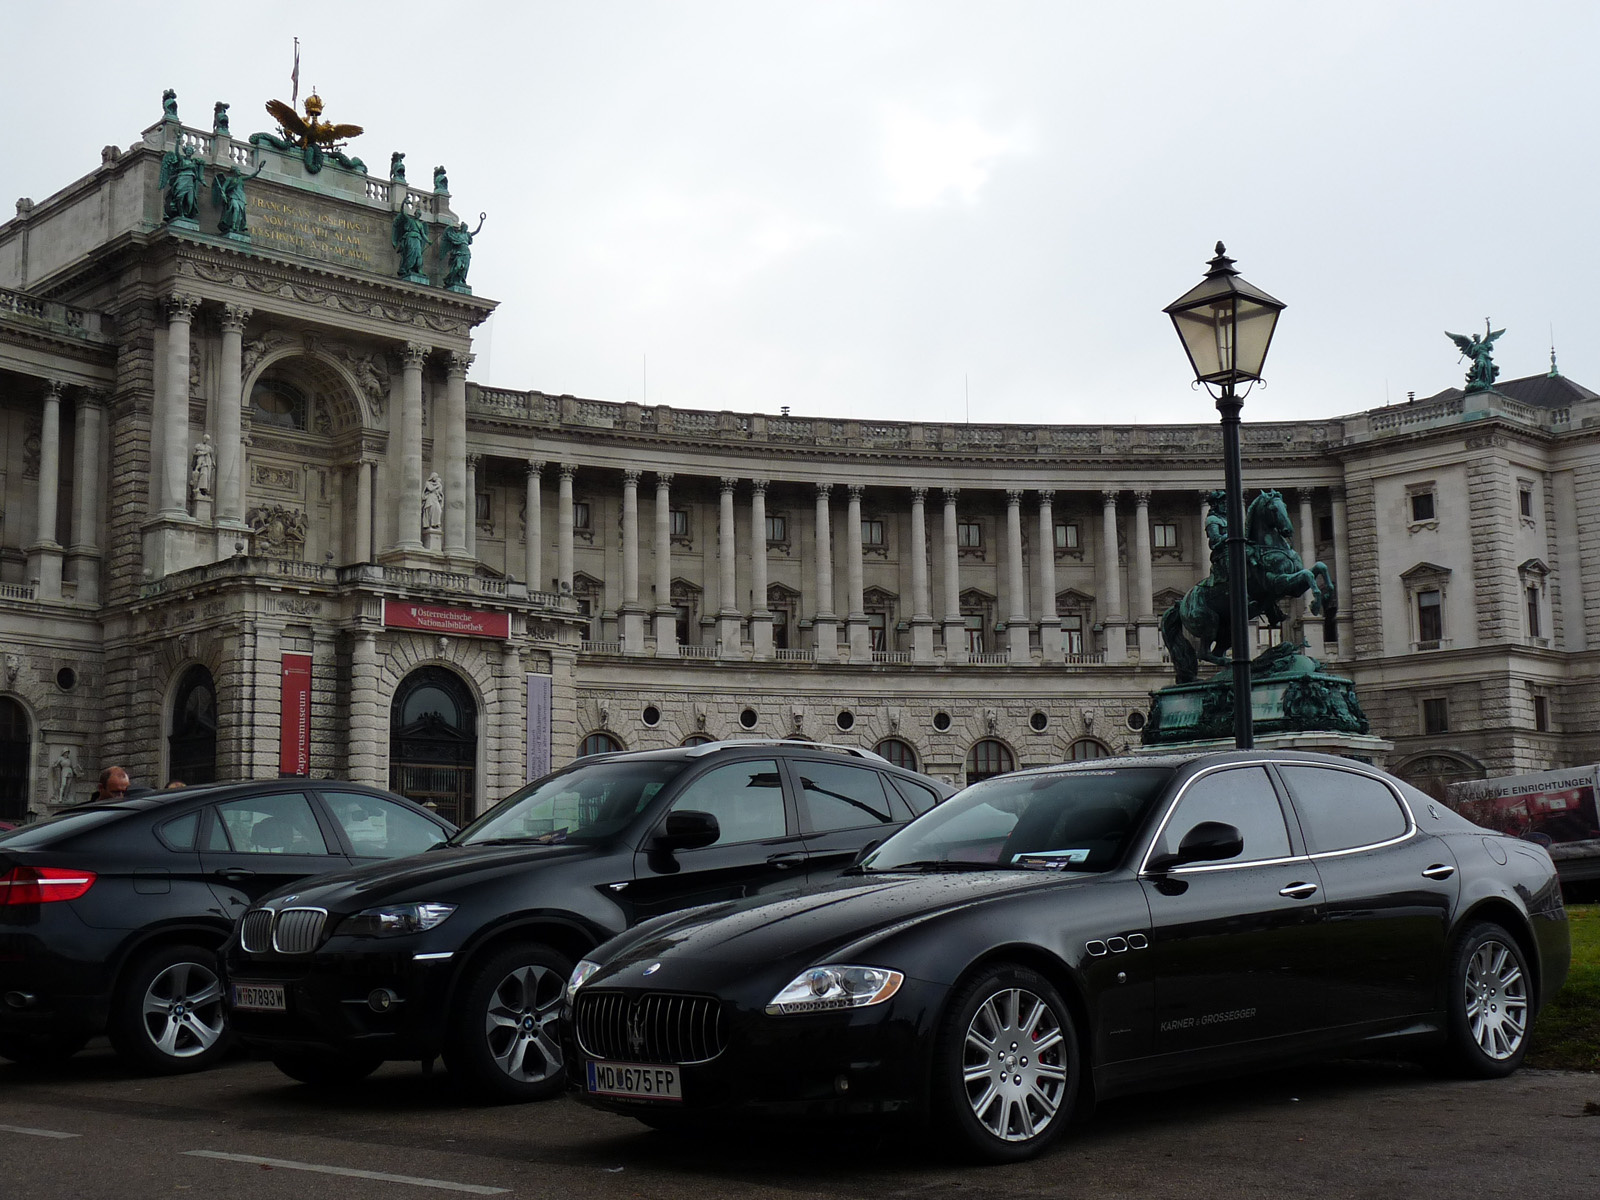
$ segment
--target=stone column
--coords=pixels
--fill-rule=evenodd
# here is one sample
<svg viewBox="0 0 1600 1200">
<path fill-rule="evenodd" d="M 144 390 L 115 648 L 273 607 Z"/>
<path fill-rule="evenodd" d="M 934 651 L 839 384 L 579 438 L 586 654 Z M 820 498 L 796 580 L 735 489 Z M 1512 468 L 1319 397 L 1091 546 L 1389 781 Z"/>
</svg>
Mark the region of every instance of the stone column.
<svg viewBox="0 0 1600 1200">
<path fill-rule="evenodd" d="M 573 465 L 562 462 L 559 466 L 558 483 L 558 547 L 557 590 L 563 598 L 570 600 L 573 596 L 574 556 L 573 535 L 574 510 L 573 485 L 575 470 Z"/>
<path fill-rule="evenodd" d="M 443 551 L 449 559 L 471 558 L 475 524 L 475 490 L 471 482 L 466 449 L 466 374 L 474 356 L 452 351 L 446 358 L 446 385 L 442 405 L 438 406 L 440 428 L 434 430 L 435 448 L 434 461 L 444 483 L 445 503 L 443 518 Z"/>
<path fill-rule="evenodd" d="M 409 342 L 403 348 L 398 442 L 400 486 L 397 506 L 396 549 L 403 553 L 417 554 L 423 551 L 421 516 L 421 502 L 424 479 L 422 467 L 422 365 L 430 348 L 424 344 Z"/>
<path fill-rule="evenodd" d="M 872 662 L 870 638 L 864 606 L 864 590 L 861 519 L 861 501 L 864 489 L 862 485 L 849 485 L 847 489 L 848 504 L 845 553 L 847 561 L 847 593 L 846 636 L 850 662 Z"/>
<path fill-rule="evenodd" d="M 1334 576 L 1338 604 L 1337 627 L 1337 653 L 1340 658 L 1347 659 L 1353 655 L 1354 647 L 1352 617 L 1353 613 L 1350 584 L 1350 559 L 1346 492 L 1342 486 L 1330 489 L 1334 530 L 1334 562 L 1328 565 Z"/>
<path fill-rule="evenodd" d="M 373 474 L 376 464 L 364 456 L 356 461 L 357 485 L 354 546 L 352 558 L 355 563 L 366 563 L 372 561 L 372 530 Z"/>
<path fill-rule="evenodd" d="M 518 646 L 512 641 L 503 642 L 500 675 L 500 700 L 497 724 L 500 730 L 500 782 L 489 795 L 490 799 L 505 796 L 527 781 L 526 765 L 527 729 L 526 694 L 526 675 Z"/>
<path fill-rule="evenodd" d="M 674 475 L 664 472 L 657 474 L 655 506 L 655 544 L 654 548 L 656 653 L 659 657 L 678 658 L 676 630 L 676 613 L 671 600 L 671 527 L 670 490 Z"/>
<path fill-rule="evenodd" d="M 1153 575 L 1149 510 L 1151 492 L 1146 489 L 1135 491 L 1135 592 L 1134 615 L 1137 622 L 1137 631 L 1140 659 L 1146 663 L 1159 662 L 1160 642 L 1153 606 Z"/>
<path fill-rule="evenodd" d="M 766 525 L 766 495 L 769 480 L 759 478 L 752 481 L 751 508 L 751 548 L 750 553 L 752 606 L 749 626 L 754 658 L 758 660 L 773 658 L 772 632 L 773 615 L 768 606 L 768 549 Z"/>
<path fill-rule="evenodd" d="M 1008 590 L 1010 597 L 1009 614 L 1007 620 L 1007 649 L 1009 661 L 1016 665 L 1030 662 L 1028 612 L 1026 578 L 1022 555 L 1022 539 L 1020 509 L 1023 492 L 1019 489 L 1009 489 L 1006 494 L 1007 502 L 1007 542 Z"/>
<path fill-rule="evenodd" d="M 621 636 L 624 654 L 639 654 L 643 652 L 645 632 L 644 612 L 639 599 L 638 485 L 641 473 L 635 469 L 626 469 L 623 474 L 622 517 L 622 575 Z"/>
<path fill-rule="evenodd" d="M 252 315 L 252 309 L 230 304 L 222 308 L 220 377 L 216 414 L 215 512 L 217 520 L 217 557 L 229 557 L 244 528 L 244 502 L 242 410 L 243 406 L 242 351 L 242 334 Z"/>
<path fill-rule="evenodd" d="M 480 481 L 479 477 L 482 466 L 483 456 L 479 454 L 465 455 L 464 484 L 463 488 L 465 513 L 464 525 L 465 535 L 465 556 L 468 561 L 466 569 L 471 570 L 476 561 L 477 506 L 476 501 Z"/>
<path fill-rule="evenodd" d="M 734 494 L 738 480 L 732 477 L 723 477 L 720 482 L 719 529 L 719 591 L 718 636 L 722 657 L 739 658 L 743 656 L 742 637 L 742 613 L 736 593 L 736 536 L 734 514 Z"/>
<path fill-rule="evenodd" d="M 1063 661 L 1063 644 L 1057 607 L 1057 593 L 1055 569 L 1055 542 L 1053 512 L 1053 491 L 1040 489 L 1039 494 L 1038 524 L 1039 528 L 1039 548 L 1037 552 L 1039 595 L 1039 617 L 1041 657 L 1043 662 L 1057 664 Z"/>
<path fill-rule="evenodd" d="M 966 633 L 960 608 L 958 527 L 957 504 L 959 489 L 947 488 L 943 490 L 944 504 L 943 550 L 944 554 L 944 636 L 947 662 L 966 662 L 968 658 Z"/>
<path fill-rule="evenodd" d="M 1297 490 L 1298 508 L 1298 548 L 1303 564 L 1309 571 L 1316 561 L 1316 545 L 1313 508 L 1313 491 L 1310 487 Z M 1311 611 L 1311 594 L 1309 590 L 1300 602 L 1301 614 L 1301 638 L 1306 646 L 1306 653 L 1313 658 L 1322 656 L 1322 618 Z"/>
<path fill-rule="evenodd" d="M 106 396 L 101 391 L 80 389 L 77 394 L 75 434 L 74 493 L 75 506 L 67 556 L 77 585 L 76 600 L 83 604 L 98 604 L 100 596 L 100 563 L 99 530 L 103 471 L 101 446 Z"/>
<path fill-rule="evenodd" d="M 526 585 L 530 592 L 549 591 L 548 581 L 542 575 L 542 497 L 541 490 L 543 461 L 531 460 L 525 464 L 525 494 L 524 569 Z"/>
<path fill-rule="evenodd" d="M 381 689 L 382 675 L 374 632 L 359 630 L 354 637 L 351 672 L 349 778 L 353 781 L 388 788 L 388 699 Z"/>
<path fill-rule="evenodd" d="M 817 607 L 813 620 L 813 635 L 818 661 L 835 661 L 838 656 L 837 618 L 833 608 L 834 601 L 831 534 L 830 525 L 831 484 L 817 484 L 816 489 L 815 522 Z"/>
<path fill-rule="evenodd" d="M 36 497 L 36 523 L 34 541 L 26 547 L 28 578 L 37 581 L 37 598 L 59 600 L 62 594 L 63 548 L 56 539 L 60 477 L 60 407 L 63 383 L 52 379 L 45 382 L 41 415 L 39 464 Z"/>
<path fill-rule="evenodd" d="M 1118 491 L 1106 490 L 1102 492 L 1103 508 L 1101 557 L 1103 593 L 1101 611 L 1107 663 L 1121 663 L 1126 661 L 1125 619 L 1123 610 L 1117 535 L 1117 509 Z"/>
<path fill-rule="evenodd" d="M 174 293 L 167 301 L 168 323 L 164 387 L 156 424 L 160 439 L 161 485 L 158 494 L 157 519 L 188 520 L 187 496 L 189 445 L 190 338 L 192 323 L 200 304 L 199 297 Z"/>
<path fill-rule="evenodd" d="M 911 515 L 910 552 L 912 564 L 912 648 L 913 662 L 930 663 L 934 661 L 933 636 L 934 622 L 931 615 L 929 577 L 928 545 L 925 507 L 928 488 L 920 486 L 911 488 Z"/>
</svg>

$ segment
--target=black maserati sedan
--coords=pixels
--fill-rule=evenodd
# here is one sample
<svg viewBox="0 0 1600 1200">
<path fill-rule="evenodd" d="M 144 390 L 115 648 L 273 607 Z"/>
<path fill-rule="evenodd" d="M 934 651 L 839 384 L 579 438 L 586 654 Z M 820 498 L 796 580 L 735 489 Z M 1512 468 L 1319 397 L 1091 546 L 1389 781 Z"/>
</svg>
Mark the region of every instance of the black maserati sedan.
<svg viewBox="0 0 1600 1200">
<path fill-rule="evenodd" d="M 534 1100 L 560 1094 L 566 1080 L 558 1024 L 564 988 L 574 963 L 604 941 L 643 920 L 695 905 L 743 897 L 789 895 L 836 876 L 861 854 L 955 790 L 863 750 L 795 741 L 755 739 L 588 756 L 515 792 L 444 845 L 408 860 L 333 876 L 279 893 L 246 912 L 226 950 L 227 1000 L 239 1038 L 297 1081 L 325 1085 L 361 1078 L 383 1061 L 431 1061 L 443 1054 L 453 1081 L 491 1100 Z"/>
<path fill-rule="evenodd" d="M 645 923 L 583 957 L 567 985 L 569 1074 L 580 1100 L 666 1128 L 757 1114 L 895 1114 L 930 1124 L 944 1143 L 991 1162 L 1036 1155 L 1095 1099 L 1324 1053 L 1402 1049 L 1441 1056 L 1471 1075 L 1502 1076 L 1520 1065 L 1535 1012 L 1564 983 L 1570 955 L 1565 911 L 1553 866 L 1544 848 L 1478 828 L 1407 784 L 1354 761 L 1322 755 L 1243 752 L 1086 762 L 1011 774 L 975 784 L 906 827 L 833 885 L 774 903 L 714 906 Z"/>
<path fill-rule="evenodd" d="M 286 778 L 158 791 L 112 802 L 78 805 L 55 817 L 0 834 L 0 1057 L 32 1065 L 66 1058 L 103 1030 L 124 1059 L 151 1073 L 182 1073 L 208 1067 L 229 1048 L 216 955 L 240 914 L 263 895 L 304 877 L 422 850 L 447 838 L 455 828 L 421 805 L 361 784 Z"/>
</svg>

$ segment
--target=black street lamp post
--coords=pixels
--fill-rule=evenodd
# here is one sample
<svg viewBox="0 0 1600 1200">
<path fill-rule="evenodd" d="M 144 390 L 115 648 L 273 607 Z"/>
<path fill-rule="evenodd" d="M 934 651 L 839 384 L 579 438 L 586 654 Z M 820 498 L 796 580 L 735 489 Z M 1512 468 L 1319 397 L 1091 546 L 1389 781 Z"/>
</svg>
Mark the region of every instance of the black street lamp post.
<svg viewBox="0 0 1600 1200">
<path fill-rule="evenodd" d="M 1278 316 L 1286 305 L 1240 278 L 1220 241 L 1203 281 L 1163 310 L 1171 317 L 1195 372 L 1196 381 L 1213 393 L 1221 419 L 1228 518 L 1227 559 L 1236 748 L 1249 750 L 1253 745 L 1246 545 L 1240 438 L 1243 396 L 1235 390 L 1240 382 L 1248 386 L 1259 380 Z"/>
</svg>

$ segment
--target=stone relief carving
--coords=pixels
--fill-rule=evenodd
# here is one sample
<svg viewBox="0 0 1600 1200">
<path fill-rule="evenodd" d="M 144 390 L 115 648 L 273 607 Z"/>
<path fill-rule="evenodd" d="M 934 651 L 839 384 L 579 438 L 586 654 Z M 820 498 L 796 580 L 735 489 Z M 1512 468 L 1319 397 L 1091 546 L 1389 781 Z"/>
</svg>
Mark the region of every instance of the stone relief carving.
<svg viewBox="0 0 1600 1200">
<path fill-rule="evenodd" d="M 470 324 L 462 319 L 413 309 L 264 275 L 256 272 L 241 272 L 229 266 L 205 263 L 185 263 L 180 273 L 193 275 L 201 279 L 312 305 L 430 330 L 445 334 L 462 334 L 470 328 Z"/>
<path fill-rule="evenodd" d="M 257 462 L 251 462 L 251 484 L 298 493 L 300 489 L 300 477 L 297 471 L 291 468 L 284 468 Z"/>
<path fill-rule="evenodd" d="M 254 552 L 261 557 L 298 558 L 303 554 L 307 523 L 305 513 L 284 505 L 263 505 L 251 509 L 245 516 L 254 536 Z"/>
</svg>

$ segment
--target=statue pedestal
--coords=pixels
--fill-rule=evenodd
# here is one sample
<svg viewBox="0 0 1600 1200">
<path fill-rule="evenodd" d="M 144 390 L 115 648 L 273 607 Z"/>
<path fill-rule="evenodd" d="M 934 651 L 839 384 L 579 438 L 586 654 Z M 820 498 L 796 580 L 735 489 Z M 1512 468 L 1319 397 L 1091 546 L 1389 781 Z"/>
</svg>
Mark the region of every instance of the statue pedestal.
<svg viewBox="0 0 1600 1200">
<path fill-rule="evenodd" d="M 429 529 L 424 531 L 424 549 L 430 553 L 436 554 L 441 551 L 442 539 L 441 532 L 437 529 Z"/>
</svg>

